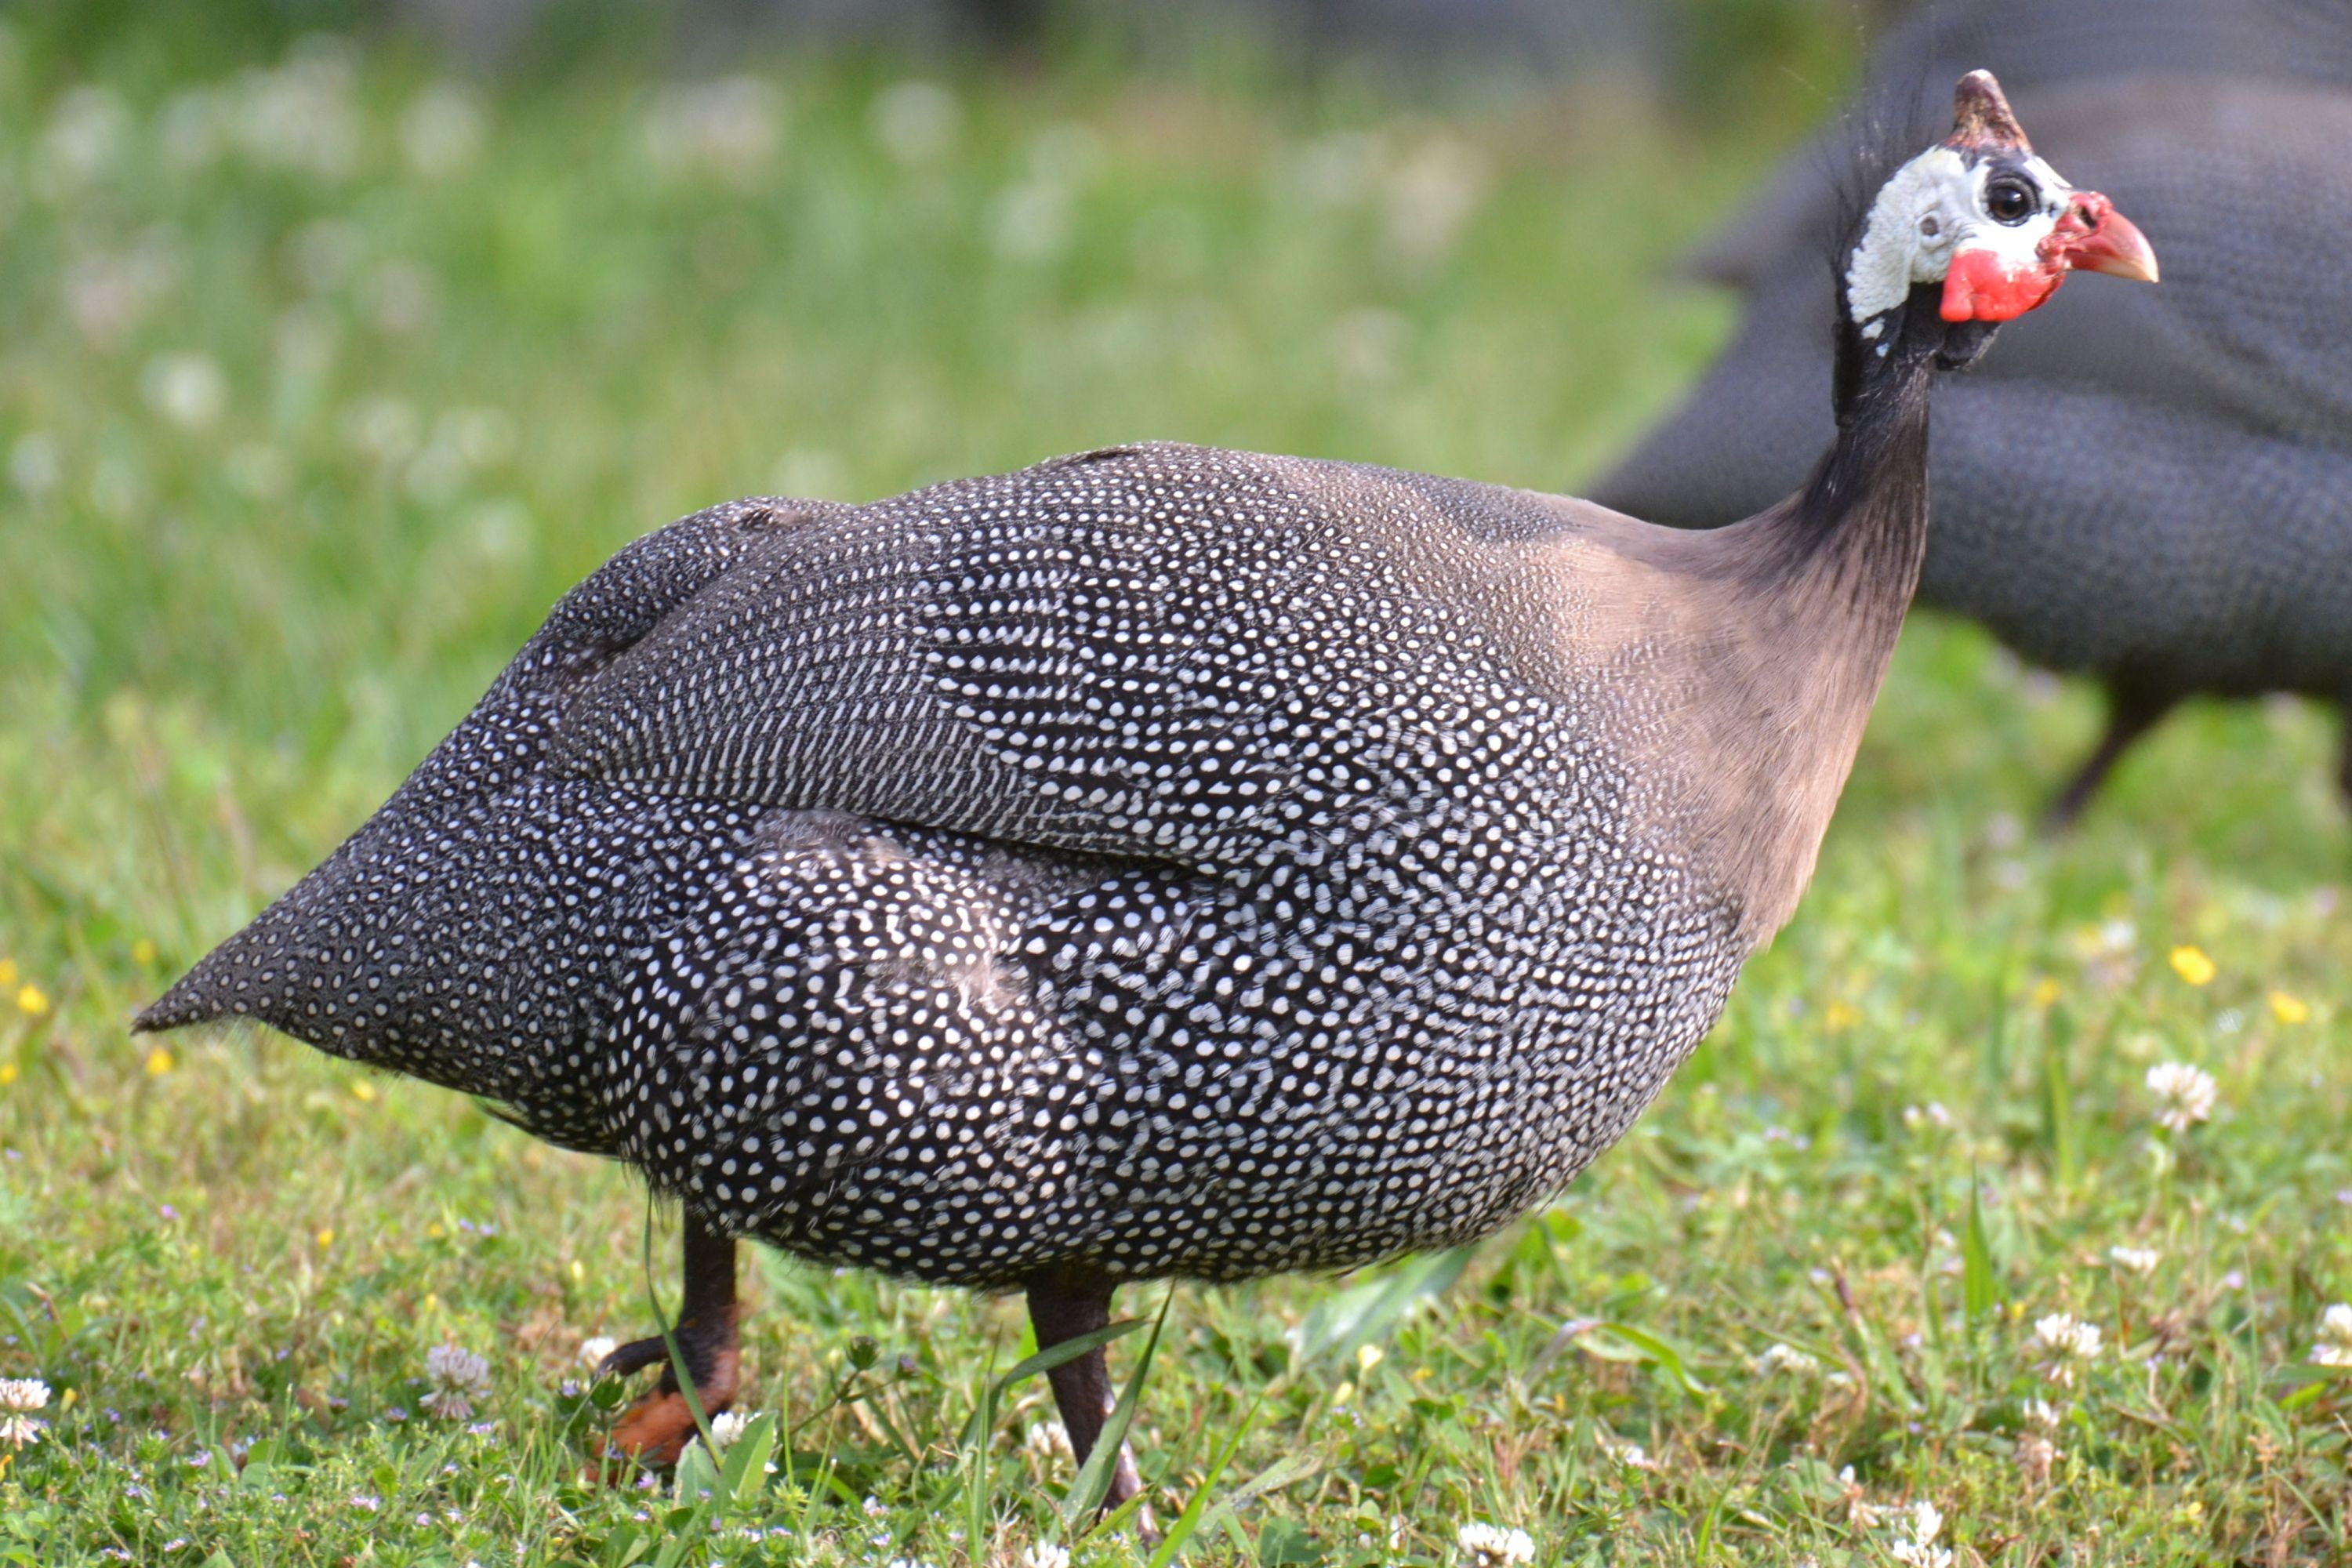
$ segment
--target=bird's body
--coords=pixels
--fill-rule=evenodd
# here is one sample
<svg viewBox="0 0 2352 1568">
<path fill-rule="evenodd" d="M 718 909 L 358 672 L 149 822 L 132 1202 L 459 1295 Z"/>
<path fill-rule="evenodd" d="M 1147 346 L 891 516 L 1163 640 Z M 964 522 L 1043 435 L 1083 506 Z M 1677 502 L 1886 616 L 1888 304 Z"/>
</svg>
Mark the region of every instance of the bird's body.
<svg viewBox="0 0 2352 1568">
<path fill-rule="evenodd" d="M 1105 450 L 858 506 L 753 500 L 693 516 L 628 547 L 565 598 L 480 704 L 353 838 L 141 1016 L 142 1028 L 247 1016 L 331 1051 L 485 1096 L 550 1140 L 630 1161 L 686 1209 L 685 1361 L 708 1405 L 734 1392 L 733 1237 L 938 1283 L 1026 1289 L 1042 1345 L 1098 1330 L 1119 1281 L 1339 1268 L 1486 1235 L 1556 1189 L 1623 1133 L 1712 1025 L 1743 962 L 1794 910 L 1886 668 L 1926 550 L 1927 386 L 2082 265 L 2153 275 L 2136 229 L 2032 157 L 1990 78 L 1968 78 L 1952 140 L 1913 161 L 1873 210 L 1840 310 L 1837 436 L 1798 494 L 1721 530 L 1685 532 L 1567 499 L 1391 470 L 1169 445 Z M 1108 1387 L 1099 1348 L 1050 1373 L 1079 1454 L 1101 1427 Z M 630 1452 L 673 1455 L 693 1427 L 673 1379 L 614 1434 Z M 662 1359 L 653 1339 L 614 1352 L 622 1371 Z"/>
<path fill-rule="evenodd" d="M 493 1099 L 551 1141 L 631 1161 L 733 1234 L 944 1283 L 1010 1286 L 1045 1266 L 1082 1259 L 1117 1278 L 1231 1278 L 1349 1264 L 1482 1236 L 1559 1186 L 1620 1135 L 1711 1025 L 1743 958 L 1788 911 L 1845 767 L 1893 637 L 1781 647 L 1753 618 L 1780 605 L 1682 535 L 1559 498 L 1349 466 L 1163 445 L 1092 454 L 854 509 L 756 500 L 698 514 L 631 547 L 570 596 L 476 710 L 349 845 L 193 976 L 190 988 L 337 1052 Z M 1819 701 L 1845 704 L 1843 750 L 1799 759 L 1769 741 Z"/>
</svg>

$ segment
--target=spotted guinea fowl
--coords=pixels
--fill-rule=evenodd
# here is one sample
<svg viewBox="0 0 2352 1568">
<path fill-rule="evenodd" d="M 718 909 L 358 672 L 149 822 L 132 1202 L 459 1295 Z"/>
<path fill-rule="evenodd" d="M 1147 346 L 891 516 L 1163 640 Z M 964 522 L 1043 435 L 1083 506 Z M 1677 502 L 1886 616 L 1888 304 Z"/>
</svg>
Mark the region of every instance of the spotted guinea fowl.
<svg viewBox="0 0 2352 1568">
<path fill-rule="evenodd" d="M 142 1029 L 250 1016 L 338 1054 L 487 1097 L 545 1139 L 634 1163 L 686 1213 L 683 1357 L 709 1410 L 736 1389 L 735 1237 L 936 1283 L 1026 1291 L 1041 1346 L 1101 1328 L 1120 1282 L 1338 1268 L 1485 1236 L 1560 1186 L 1623 1132 L 1716 1019 L 1742 962 L 1792 911 L 1904 618 L 1924 543 L 1927 386 L 2079 267 L 2151 271 L 2136 229 L 2034 157 L 1989 76 L 1963 79 L 1952 139 L 1907 163 L 1879 194 L 1844 275 L 1836 440 L 1798 496 L 1711 534 L 1657 528 L 1575 500 L 1370 468 L 1162 444 L 1096 452 L 859 506 L 749 500 L 693 515 L 627 548 L 569 595 L 470 715 L 348 843 L 141 1016 Z M 1108 1379 L 1099 1348 L 1050 1373 L 1074 1448 L 1086 1456 L 1105 1421 Z M 676 1383 L 666 1381 L 615 1429 L 620 1449 L 672 1456 L 690 1428 Z M 614 1352 L 621 1371 L 662 1360 L 657 1339 Z M 1139 1489 L 1122 1454 L 1112 1499 Z"/>
<path fill-rule="evenodd" d="M 1939 403 L 1931 450 L 1937 494 L 1921 600 L 1976 618 L 2030 660 L 2098 678 L 2109 697 L 2106 732 L 2047 810 L 2051 826 L 2071 823 L 2134 742 L 2185 698 L 2290 691 L 2341 704 L 2352 700 L 2352 368 L 2340 348 L 2352 332 L 2352 6 L 2315 0 L 2258 0 L 2228 8 L 2181 0 L 1982 0 L 1927 14 L 1873 55 L 1874 95 L 1907 110 L 1921 70 L 1958 51 L 1992 58 L 2051 158 L 2124 204 L 2161 239 L 2177 281 L 2163 290 L 2080 290 L 2003 342 Z M 1739 332 L 1687 400 L 1592 491 L 1604 503 L 1680 526 L 1705 527 L 1786 492 L 1830 430 L 1821 397 L 1832 368 L 1815 325 L 1828 299 L 1813 258 L 1837 230 L 1833 142 L 1805 149 L 1703 252 L 1700 270 L 1747 293 Z M 2338 779 L 2352 796 L 2352 742 L 2346 745 Z"/>
</svg>

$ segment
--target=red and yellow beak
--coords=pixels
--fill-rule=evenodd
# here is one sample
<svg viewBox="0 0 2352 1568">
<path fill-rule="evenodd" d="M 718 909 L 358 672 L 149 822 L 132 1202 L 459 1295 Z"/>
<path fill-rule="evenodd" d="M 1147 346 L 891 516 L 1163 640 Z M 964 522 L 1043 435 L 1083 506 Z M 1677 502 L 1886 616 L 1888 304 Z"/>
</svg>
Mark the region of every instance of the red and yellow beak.
<svg viewBox="0 0 2352 1568">
<path fill-rule="evenodd" d="M 2116 277 L 2151 283 L 2159 281 L 2158 258 L 2143 233 L 2099 193 L 2078 193 L 2067 216 L 2050 237 L 2057 246 L 2057 257 L 2071 269 L 2095 271 Z"/>
<path fill-rule="evenodd" d="M 1946 321 L 2009 321 L 2046 302 L 2071 270 L 2086 270 L 2152 283 L 2158 279 L 2158 258 L 2145 236 L 2100 193 L 2076 193 L 2067 210 L 2036 248 L 2032 261 L 2021 264 L 1990 248 L 1963 248 L 1951 257 L 1939 313 Z"/>
</svg>

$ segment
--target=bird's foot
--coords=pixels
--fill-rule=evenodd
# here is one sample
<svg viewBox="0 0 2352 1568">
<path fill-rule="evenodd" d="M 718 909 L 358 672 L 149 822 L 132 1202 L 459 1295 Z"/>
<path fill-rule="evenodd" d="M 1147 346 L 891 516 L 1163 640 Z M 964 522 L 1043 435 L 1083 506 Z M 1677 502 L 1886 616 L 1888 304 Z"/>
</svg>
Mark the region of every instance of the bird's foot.
<svg viewBox="0 0 2352 1568">
<path fill-rule="evenodd" d="M 658 1363 L 666 1366 L 661 1379 L 625 1409 L 598 1450 L 604 1479 L 618 1484 L 638 1468 L 673 1466 L 698 1434 L 694 1415 L 680 1387 L 664 1340 L 656 1337 L 624 1344 L 608 1355 L 599 1368 L 600 1374 L 625 1375 Z M 681 1343 L 705 1421 L 712 1419 L 730 1407 L 739 1386 L 740 1356 L 732 1342 L 712 1347 L 699 1356 L 694 1344 Z"/>
</svg>

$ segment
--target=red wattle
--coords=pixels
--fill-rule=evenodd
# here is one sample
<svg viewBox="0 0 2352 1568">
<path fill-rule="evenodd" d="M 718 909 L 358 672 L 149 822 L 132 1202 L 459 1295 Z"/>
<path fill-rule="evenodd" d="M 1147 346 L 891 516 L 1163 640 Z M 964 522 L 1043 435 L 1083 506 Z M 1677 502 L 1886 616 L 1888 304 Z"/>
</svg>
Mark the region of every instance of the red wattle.
<svg viewBox="0 0 2352 1568">
<path fill-rule="evenodd" d="M 1968 321 L 2009 321 L 2042 304 L 2063 281 L 2063 272 L 2041 267 L 2013 268 L 1994 252 L 1980 249 L 1960 251 L 1949 263 L 1939 313 L 1948 323 Z"/>
</svg>

